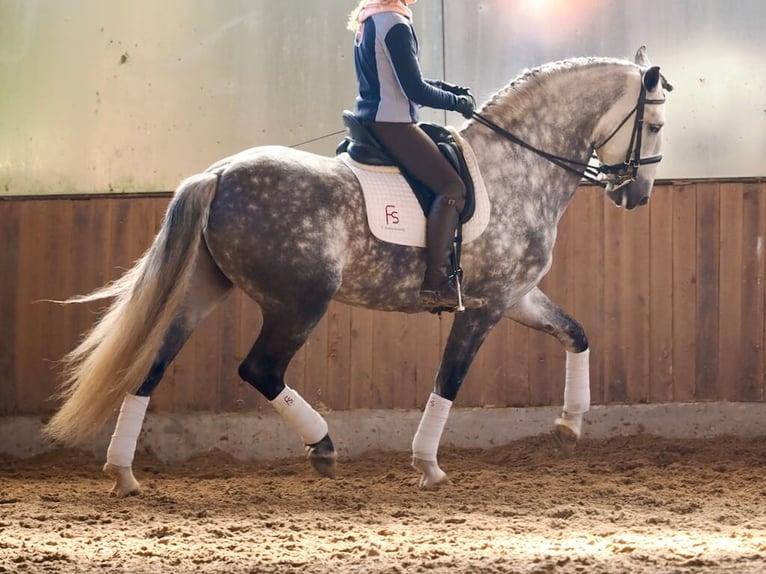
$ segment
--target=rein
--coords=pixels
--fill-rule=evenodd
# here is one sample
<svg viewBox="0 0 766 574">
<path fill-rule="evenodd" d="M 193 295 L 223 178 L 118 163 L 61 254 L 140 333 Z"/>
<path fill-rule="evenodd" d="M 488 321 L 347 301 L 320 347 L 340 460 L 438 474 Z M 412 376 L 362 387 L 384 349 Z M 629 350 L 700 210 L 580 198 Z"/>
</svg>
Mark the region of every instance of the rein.
<svg viewBox="0 0 766 574">
<path fill-rule="evenodd" d="M 345 128 L 337 131 L 320 136 L 313 138 L 288 146 L 290 148 L 298 148 L 305 145 L 330 137 L 339 135 L 345 133 Z"/>
<path fill-rule="evenodd" d="M 665 99 L 646 99 L 646 89 L 642 82 L 640 93 L 636 105 L 605 140 L 593 148 L 593 156 L 598 160 L 595 151 L 607 144 L 620 130 L 635 113 L 635 119 L 631 139 L 624 162 L 616 164 L 601 164 L 597 166 L 547 152 L 532 145 L 477 112 L 472 112 L 472 118 L 512 142 L 542 157 L 555 165 L 588 181 L 603 188 L 614 182 L 600 179 L 600 175 L 611 175 L 617 177 L 617 183 L 621 184 L 630 179 L 635 180 L 639 166 L 661 162 L 662 154 L 658 154 L 644 158 L 640 156 L 645 105 L 663 104 Z"/>
</svg>

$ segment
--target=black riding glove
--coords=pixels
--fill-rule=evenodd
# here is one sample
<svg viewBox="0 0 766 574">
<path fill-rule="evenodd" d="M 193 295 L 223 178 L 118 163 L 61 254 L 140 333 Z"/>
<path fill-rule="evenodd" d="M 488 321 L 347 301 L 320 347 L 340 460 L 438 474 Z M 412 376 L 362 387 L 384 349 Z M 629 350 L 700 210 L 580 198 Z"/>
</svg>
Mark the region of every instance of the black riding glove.
<svg viewBox="0 0 766 574">
<path fill-rule="evenodd" d="M 459 96 L 462 95 L 468 95 L 471 93 L 469 88 L 451 84 L 440 80 L 440 87 L 444 90 Z"/>
<path fill-rule="evenodd" d="M 467 119 L 471 119 L 475 108 L 474 99 L 467 95 L 458 95 L 455 110 L 465 117 Z"/>
</svg>

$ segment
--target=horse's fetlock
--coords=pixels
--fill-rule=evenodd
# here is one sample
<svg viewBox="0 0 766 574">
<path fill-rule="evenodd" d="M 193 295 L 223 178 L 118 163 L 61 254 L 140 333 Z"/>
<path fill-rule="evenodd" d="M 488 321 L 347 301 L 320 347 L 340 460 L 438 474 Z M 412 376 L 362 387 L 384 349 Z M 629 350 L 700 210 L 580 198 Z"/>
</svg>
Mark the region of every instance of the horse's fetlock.
<svg viewBox="0 0 766 574">
<path fill-rule="evenodd" d="M 583 327 L 578 324 L 576 329 L 573 329 L 570 335 L 573 341 L 572 346 L 572 353 L 581 353 L 585 351 L 589 348 L 589 343 L 585 332 Z"/>
</svg>

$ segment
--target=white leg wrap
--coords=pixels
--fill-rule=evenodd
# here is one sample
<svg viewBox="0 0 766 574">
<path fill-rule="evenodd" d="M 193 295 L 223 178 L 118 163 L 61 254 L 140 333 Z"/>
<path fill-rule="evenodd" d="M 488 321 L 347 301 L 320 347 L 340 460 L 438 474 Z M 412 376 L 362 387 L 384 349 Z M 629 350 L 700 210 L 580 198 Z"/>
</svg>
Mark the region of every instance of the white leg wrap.
<svg viewBox="0 0 766 574">
<path fill-rule="evenodd" d="M 312 445 L 318 442 L 328 434 L 328 425 L 324 418 L 315 410 L 293 389 L 286 387 L 271 403 L 274 408 L 299 435 L 306 445 Z"/>
<path fill-rule="evenodd" d="M 574 414 L 581 414 L 587 412 L 590 407 L 590 391 L 589 358 L 590 350 L 588 349 L 580 353 L 573 353 L 567 352 L 566 359 L 566 370 L 564 396 L 564 409 L 565 413 Z"/>
<path fill-rule="evenodd" d="M 139 436 L 149 402 L 149 397 L 126 394 L 120 409 L 114 432 L 107 450 L 106 462 L 121 467 L 130 467 L 133 461 L 138 437 Z"/>
<path fill-rule="evenodd" d="M 434 393 L 431 393 L 412 443 L 413 457 L 419 459 L 426 461 L 436 461 L 439 443 L 453 402 L 439 396 Z"/>
</svg>

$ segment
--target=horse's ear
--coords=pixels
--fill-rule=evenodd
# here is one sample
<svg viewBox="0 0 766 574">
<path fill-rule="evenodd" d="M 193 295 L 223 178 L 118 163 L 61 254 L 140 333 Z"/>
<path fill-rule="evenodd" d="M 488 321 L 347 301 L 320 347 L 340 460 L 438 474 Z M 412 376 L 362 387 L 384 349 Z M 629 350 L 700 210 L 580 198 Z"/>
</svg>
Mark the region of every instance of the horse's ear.
<svg viewBox="0 0 766 574">
<path fill-rule="evenodd" d="M 650 65 L 649 58 L 648 58 L 645 45 L 642 45 L 636 53 L 635 58 L 635 64 L 642 67 L 649 67 Z"/>
<path fill-rule="evenodd" d="M 656 89 L 661 80 L 660 67 L 658 66 L 653 66 L 646 71 L 643 76 L 643 83 L 645 88 L 647 92 L 651 92 Z"/>
</svg>

